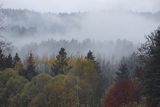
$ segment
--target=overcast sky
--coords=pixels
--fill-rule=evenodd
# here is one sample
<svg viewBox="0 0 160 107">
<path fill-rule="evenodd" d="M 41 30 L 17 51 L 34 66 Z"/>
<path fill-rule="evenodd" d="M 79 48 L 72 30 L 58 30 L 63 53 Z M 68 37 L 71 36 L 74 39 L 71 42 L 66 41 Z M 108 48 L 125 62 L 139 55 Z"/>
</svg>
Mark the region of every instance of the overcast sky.
<svg viewBox="0 0 160 107">
<path fill-rule="evenodd" d="M 44 12 L 68 12 L 83 11 L 108 10 L 119 10 L 126 11 L 130 10 L 135 11 L 155 12 L 160 10 L 160 0 L 1 0 L 4 8 L 16 8 L 27 9 Z"/>
</svg>

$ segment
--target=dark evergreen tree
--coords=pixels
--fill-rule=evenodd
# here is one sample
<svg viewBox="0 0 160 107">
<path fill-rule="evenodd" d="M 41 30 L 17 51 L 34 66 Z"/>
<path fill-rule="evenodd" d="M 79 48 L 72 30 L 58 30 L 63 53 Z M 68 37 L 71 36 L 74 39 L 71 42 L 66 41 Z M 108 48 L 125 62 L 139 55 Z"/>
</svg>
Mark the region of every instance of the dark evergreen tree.
<svg viewBox="0 0 160 107">
<path fill-rule="evenodd" d="M 27 60 L 26 64 L 26 66 L 27 64 L 26 69 L 24 69 L 22 73 L 24 76 L 25 77 L 29 80 L 31 80 L 35 75 L 36 77 L 37 73 L 35 69 L 35 65 L 36 67 L 35 63 L 35 59 L 32 53 L 31 52 Z"/>
<path fill-rule="evenodd" d="M 146 44 L 147 48 L 146 47 L 147 51 L 148 55 L 147 54 L 148 58 L 148 62 L 147 60 L 144 74 L 144 93 L 146 97 L 147 95 L 149 106 L 150 107 L 159 107 L 160 101 L 160 29 L 157 30 L 153 33 L 147 37 L 147 41 L 148 40 Z"/>
<path fill-rule="evenodd" d="M 116 81 L 126 78 L 130 77 L 129 76 L 128 67 L 127 69 L 127 64 L 125 64 L 121 63 L 119 68 L 119 72 L 116 72 Z"/>
<path fill-rule="evenodd" d="M 92 51 L 89 51 L 87 54 L 87 56 L 85 58 L 88 60 L 95 62 L 95 57 L 93 55 Z"/>
<path fill-rule="evenodd" d="M 67 54 L 64 48 L 61 48 L 58 55 L 56 56 L 56 60 L 54 65 L 53 63 L 53 71 L 55 75 L 60 74 L 64 74 L 65 73 L 71 68 L 68 64 L 69 58 L 68 59 Z"/>
<path fill-rule="evenodd" d="M 8 68 L 13 68 L 13 59 L 10 53 L 8 56 L 9 57 L 7 57 L 5 62 L 7 63 L 4 65 Z"/>
<path fill-rule="evenodd" d="M 92 51 L 89 50 L 89 51 L 86 56 L 85 59 L 86 59 L 95 65 L 95 68 L 97 72 L 97 81 L 98 85 L 97 83 L 97 88 L 95 89 L 96 91 L 94 95 L 95 101 L 98 101 L 96 102 L 99 107 L 101 102 L 100 99 L 104 94 L 105 90 L 104 91 L 105 87 L 104 80 L 105 82 L 104 78 L 105 79 L 103 74 L 100 68 L 100 66 L 98 62 L 99 61 L 96 61 Z"/>
<path fill-rule="evenodd" d="M 1 47 L 0 49 L 0 70 L 6 69 L 5 68 L 5 58 L 6 60 L 4 53 L 3 55 L 3 51 Z"/>
<path fill-rule="evenodd" d="M 21 62 L 21 60 L 17 52 L 13 60 L 13 65 L 15 66 L 17 62 Z"/>
</svg>

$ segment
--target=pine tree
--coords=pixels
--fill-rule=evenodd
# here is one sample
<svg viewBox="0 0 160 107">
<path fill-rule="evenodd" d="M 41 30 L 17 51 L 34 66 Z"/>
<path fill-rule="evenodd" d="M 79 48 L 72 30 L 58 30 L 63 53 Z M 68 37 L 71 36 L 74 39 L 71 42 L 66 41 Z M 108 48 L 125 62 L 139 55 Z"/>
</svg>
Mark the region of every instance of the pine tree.
<svg viewBox="0 0 160 107">
<path fill-rule="evenodd" d="M 89 51 L 87 54 L 87 56 L 85 58 L 88 60 L 95 62 L 95 57 L 93 55 L 92 51 Z"/>
<path fill-rule="evenodd" d="M 27 60 L 27 65 L 25 70 L 23 70 L 23 75 L 29 80 L 31 80 L 35 75 L 36 77 L 37 73 L 35 69 L 35 65 L 36 67 L 35 63 L 36 65 L 35 59 L 32 53 L 31 52 Z"/>
<path fill-rule="evenodd" d="M 6 67 L 9 68 L 13 68 L 13 59 L 10 53 L 8 56 L 8 58 L 7 56 L 5 63 L 6 61 Z"/>
<path fill-rule="evenodd" d="M 13 60 L 14 66 L 15 66 L 17 62 L 21 62 L 21 60 L 17 52 Z"/>
<path fill-rule="evenodd" d="M 86 56 L 85 59 L 94 64 L 97 75 L 97 88 L 96 86 L 95 91 L 94 100 L 95 98 L 97 102 L 95 103 L 100 106 L 100 102 L 102 102 L 98 99 L 102 99 L 101 98 L 104 94 L 105 89 L 104 91 L 105 87 L 104 89 L 105 85 L 104 83 L 105 79 L 104 74 L 102 72 L 100 68 L 100 66 L 98 62 L 99 61 L 96 61 L 92 51 L 89 50 L 89 51 Z"/>
<path fill-rule="evenodd" d="M 61 48 L 58 55 L 56 56 L 56 60 L 54 65 L 53 63 L 53 71 L 55 75 L 60 74 L 65 74 L 70 68 L 68 64 L 69 58 L 68 59 L 67 54 L 64 48 Z"/>
<path fill-rule="evenodd" d="M 148 41 L 146 46 L 148 46 L 147 48 L 148 54 L 148 61 L 147 61 L 145 70 L 144 75 L 144 94 L 147 96 L 149 104 L 148 103 L 149 107 L 159 107 L 158 105 L 160 102 L 160 29 L 159 29 L 157 30 L 149 36 L 148 37 Z M 149 46 L 148 45 L 149 43 Z"/>
<path fill-rule="evenodd" d="M 6 69 L 5 68 L 5 54 L 4 56 L 3 51 L 1 47 L 0 49 L 0 70 Z"/>
<path fill-rule="evenodd" d="M 13 65 L 14 69 L 18 71 L 20 75 L 21 73 L 22 75 L 22 73 L 24 69 L 23 68 L 23 64 L 17 52 L 15 56 L 13 59 Z"/>
<path fill-rule="evenodd" d="M 116 81 L 126 78 L 128 78 L 128 74 L 129 72 L 128 71 L 127 64 L 125 64 L 121 63 L 119 68 L 119 72 L 116 72 L 117 77 L 116 75 Z"/>
</svg>

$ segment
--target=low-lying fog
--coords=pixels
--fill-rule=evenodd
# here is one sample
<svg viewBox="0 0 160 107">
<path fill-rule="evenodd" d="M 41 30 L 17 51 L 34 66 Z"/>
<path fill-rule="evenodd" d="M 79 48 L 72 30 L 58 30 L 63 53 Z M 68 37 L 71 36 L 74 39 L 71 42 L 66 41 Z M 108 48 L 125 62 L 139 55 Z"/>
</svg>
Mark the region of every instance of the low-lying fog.
<svg viewBox="0 0 160 107">
<path fill-rule="evenodd" d="M 87 38 L 97 41 L 113 40 L 122 39 L 126 39 L 135 43 L 141 43 L 145 40 L 144 36 L 150 34 L 150 32 L 157 28 L 160 21 L 159 16 L 160 18 L 160 14 L 144 13 L 127 12 L 107 11 L 96 12 L 74 13 L 69 13 L 71 14 L 63 13 L 56 14 L 50 13 L 41 13 L 25 10 L 17 10 L 5 9 L 1 9 L 5 17 L 4 20 L 4 24 L 6 28 L 3 32 L 2 35 L 9 40 L 13 42 L 15 46 L 20 47 L 31 42 L 38 42 L 50 39 L 61 40 L 61 39 L 70 40 L 74 38 L 75 39 L 81 41 Z"/>
<path fill-rule="evenodd" d="M 146 40 L 144 36 L 149 34 L 158 27 L 158 25 L 160 22 L 160 13 L 144 13 L 128 12 L 106 11 L 95 12 L 73 13 L 68 14 L 66 13 L 42 13 L 26 10 L 1 9 L 0 11 L 2 12 L 4 17 L 3 24 L 5 28 L 1 30 L 1 34 L 6 40 L 13 42 L 11 43 L 18 48 L 13 50 L 19 52 L 22 57 L 24 57 L 30 52 L 42 57 L 46 55 L 51 56 L 57 54 L 60 48 L 62 47 L 66 48 L 67 52 L 71 55 L 84 55 L 90 50 L 92 50 L 96 56 L 105 57 L 109 59 L 120 59 L 121 57 L 129 55 L 136 51 L 138 46 Z"/>
</svg>

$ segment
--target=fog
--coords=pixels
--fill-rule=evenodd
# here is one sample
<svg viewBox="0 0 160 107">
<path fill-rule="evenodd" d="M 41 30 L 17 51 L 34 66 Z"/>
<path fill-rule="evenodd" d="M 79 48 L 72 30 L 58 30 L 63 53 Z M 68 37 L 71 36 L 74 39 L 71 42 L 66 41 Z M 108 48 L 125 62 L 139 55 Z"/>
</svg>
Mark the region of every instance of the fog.
<svg viewBox="0 0 160 107">
<path fill-rule="evenodd" d="M 89 50 L 92 50 L 97 58 L 101 57 L 109 60 L 115 60 L 115 62 L 120 59 L 124 56 L 128 56 L 137 51 L 137 49 L 140 45 L 140 44 L 145 42 L 145 36 L 149 34 L 153 31 L 159 26 L 160 20 L 160 13 L 133 12 L 131 11 L 122 12 L 118 11 L 106 11 L 84 12 L 62 13 L 42 13 L 28 10 L 14 9 L 1 9 L 0 12 L 5 16 L 3 21 L 5 29 L 2 29 L 0 33 L 7 41 L 10 41 L 15 48 L 12 48 L 13 52 L 12 53 L 18 52 L 23 59 L 31 52 L 35 55 L 42 58 L 42 57 L 46 56 L 50 57 L 57 54 L 60 48 L 64 47 L 69 55 L 73 56 L 77 55 L 82 56 L 86 55 Z"/>
<path fill-rule="evenodd" d="M 68 12 L 87 11 L 112 10 L 121 10 L 125 11 L 128 10 L 140 12 L 155 12 L 160 10 L 159 3 L 160 5 L 160 1 L 158 0 L 2 0 L 3 6 L 5 8 L 23 9 L 27 9 L 39 11 L 44 12 Z"/>
<path fill-rule="evenodd" d="M 5 17 L 4 21 L 5 25 L 5 29 L 1 32 L 3 36 L 13 43 L 15 46 L 20 47 L 25 46 L 23 45 L 28 44 L 31 42 L 38 42 L 44 41 L 49 39 L 62 40 L 62 39 L 66 40 L 70 40 L 75 39 L 81 41 L 82 41 L 87 38 L 97 41 L 113 40 L 122 39 L 126 39 L 135 43 L 142 43 L 146 40 L 144 36 L 150 34 L 153 30 L 157 28 L 159 23 L 160 23 L 160 18 L 159 20 L 160 14 L 158 13 L 155 14 L 151 13 L 132 12 L 130 11 L 126 12 L 108 11 L 88 12 L 84 12 L 80 13 L 78 12 L 67 14 L 69 13 L 41 13 L 32 11 L 24 10 L 19 10 L 3 9 L 0 11 L 2 11 Z"/>
</svg>

